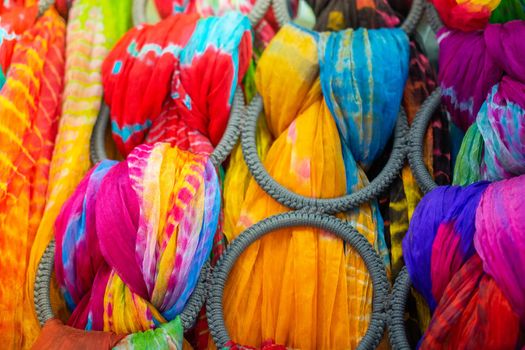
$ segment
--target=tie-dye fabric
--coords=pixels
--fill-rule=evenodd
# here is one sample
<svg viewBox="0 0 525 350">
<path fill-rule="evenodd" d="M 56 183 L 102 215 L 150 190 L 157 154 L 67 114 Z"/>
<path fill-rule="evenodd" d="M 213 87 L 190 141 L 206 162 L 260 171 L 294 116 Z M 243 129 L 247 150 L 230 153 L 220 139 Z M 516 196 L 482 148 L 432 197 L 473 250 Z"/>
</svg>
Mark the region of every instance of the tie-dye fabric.
<svg viewBox="0 0 525 350">
<path fill-rule="evenodd" d="M 247 18 L 237 13 L 229 13 L 222 17 L 209 17 L 201 20 L 197 15 L 181 14 L 167 18 L 155 25 L 146 25 L 132 29 L 118 44 L 105 61 L 103 67 L 105 97 L 111 111 L 113 137 L 118 148 L 123 155 L 127 155 L 135 146 L 144 142 L 152 143 L 158 141 L 170 142 L 184 149 L 188 149 L 188 143 L 196 144 L 199 139 L 202 144 L 201 152 L 210 153 L 220 140 L 227 123 L 235 90 L 247 70 L 251 57 L 251 40 L 250 25 Z M 200 151 L 193 146 L 193 152 Z"/>
<path fill-rule="evenodd" d="M 424 295 L 434 313 L 429 326 L 419 344 L 420 348 L 446 349 L 455 348 L 513 349 L 519 347 L 520 322 L 524 321 L 524 287 L 519 278 L 525 251 L 521 246 L 522 224 L 518 213 L 524 204 L 522 195 L 525 177 L 520 177 L 495 183 L 481 182 L 465 187 L 439 187 L 425 196 L 416 210 L 403 246 L 407 267 L 414 287 Z"/>
<path fill-rule="evenodd" d="M 68 18 L 66 48 L 65 84 L 62 101 L 62 112 L 50 167 L 46 206 L 31 252 L 25 287 L 27 300 L 33 300 L 33 289 L 38 262 L 54 233 L 54 222 L 63 204 L 72 193 L 91 165 L 89 157 L 89 141 L 100 105 L 102 90 L 100 71 L 103 59 L 111 47 L 130 25 L 131 17 L 131 5 L 129 1 L 99 0 L 76 0 L 73 4 Z M 35 338 L 40 328 L 33 310 L 33 303 L 27 303 L 26 307 L 31 316 L 26 317 L 25 332 Z M 63 302 L 53 282 L 51 289 L 51 299 L 57 314 L 64 316 L 65 312 Z"/>
<path fill-rule="evenodd" d="M 56 223 L 56 241 L 55 268 L 57 279 L 69 308 L 73 311 L 68 323 L 74 327 L 95 330 L 113 331 L 118 334 L 145 332 L 126 338 L 125 342 L 136 347 L 151 338 L 148 348 L 157 342 L 182 344 L 182 327 L 178 316 L 196 285 L 199 273 L 210 253 L 219 218 L 220 196 L 217 172 L 208 157 L 181 150 L 166 143 L 142 145 L 135 148 L 123 162 L 103 161 L 90 171 L 64 206 Z"/>
<path fill-rule="evenodd" d="M 487 92 L 486 97 L 478 112 L 474 124 L 467 130 L 456 164 L 454 179 L 454 183 L 464 185 L 480 180 L 501 180 L 525 173 L 525 151 L 522 146 L 525 141 L 524 121 L 525 117 L 525 65 L 521 63 L 521 58 L 525 53 L 525 43 L 518 38 L 525 33 L 525 24 L 517 21 L 501 25 L 490 25 L 484 30 L 485 41 L 492 43 L 486 49 L 497 66 L 501 69 L 499 78 Z"/>
<path fill-rule="evenodd" d="M 31 246 L 46 203 L 46 192 L 48 188 L 49 163 L 55 139 L 60 109 L 60 96 L 63 85 L 65 26 L 64 22 L 54 10 L 49 10 L 26 31 L 20 37 L 12 50 L 12 57 L 4 62 L 9 62 L 9 67 L 1 67 L 7 70 L 7 78 L 0 92 L 0 252 L 0 341 L 4 347 L 9 349 L 26 347 L 31 335 L 24 334 L 24 321 L 33 316 L 30 310 L 25 309 L 25 305 L 32 305 L 33 299 L 25 296 L 23 287 L 26 280 L 26 272 Z M 13 45 L 8 39 L 5 45 Z"/>
<path fill-rule="evenodd" d="M 364 186 L 368 181 L 363 171 L 381 151 L 391 134 L 397 116 L 408 65 L 408 39 L 401 30 L 350 30 L 333 35 L 309 32 L 294 25 L 287 25 L 277 34 L 263 54 L 257 68 L 256 83 L 264 102 L 266 123 L 274 139 L 264 160 L 265 167 L 278 182 L 300 194 L 317 197 L 336 197 Z M 371 282 L 363 262 L 357 253 L 329 234 L 316 229 L 305 227 L 282 230 L 265 237 L 251 245 L 236 264 L 226 285 L 224 301 L 226 325 L 235 343 L 258 347 L 269 341 L 295 348 L 353 348 L 366 331 L 371 310 Z M 252 178 L 249 184 L 233 236 L 264 218 L 287 210 L 262 191 Z M 385 253 L 381 219 L 375 203 L 365 205 L 344 215 L 376 248 Z M 361 97 L 364 104 L 357 106 L 344 96 L 352 95 Z M 377 91 L 377 86 L 393 86 L 387 91 L 398 91 L 392 95 Z M 346 136 L 355 133 L 358 141 L 342 140 L 339 130 Z M 357 67 L 363 69 L 366 79 L 355 75 Z M 401 67 L 395 72 L 379 69 L 388 66 Z M 356 132 L 359 126 L 363 127 L 364 132 Z M 345 160 L 352 169 L 345 169 Z M 334 183 L 333 178 L 346 180 Z M 283 81 L 282 76 L 290 77 Z"/>
<path fill-rule="evenodd" d="M 203 17 L 214 16 L 220 16 L 231 11 L 238 11 L 246 15 L 251 12 L 257 0 L 155 0 L 155 3 L 161 17 L 165 18 L 173 14 L 180 13 L 196 13 Z M 273 13 L 273 9 L 271 7 L 260 22 L 256 24 L 254 30 L 258 39 L 266 46 L 278 30 L 279 26 Z M 298 0 L 291 0 L 289 3 L 291 13 L 295 14 L 297 10 Z"/>
</svg>

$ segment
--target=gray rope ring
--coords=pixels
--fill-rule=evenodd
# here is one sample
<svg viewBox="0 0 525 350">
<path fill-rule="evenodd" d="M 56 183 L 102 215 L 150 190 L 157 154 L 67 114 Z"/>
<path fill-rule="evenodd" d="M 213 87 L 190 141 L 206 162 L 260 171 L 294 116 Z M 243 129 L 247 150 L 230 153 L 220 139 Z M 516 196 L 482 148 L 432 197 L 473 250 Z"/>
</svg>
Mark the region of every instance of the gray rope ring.
<svg viewBox="0 0 525 350">
<path fill-rule="evenodd" d="M 240 133 L 241 116 L 244 109 L 244 93 L 239 85 L 235 92 L 229 119 L 226 129 L 220 141 L 210 156 L 212 163 L 218 168 L 231 152 L 239 137 Z M 108 158 L 105 148 L 105 132 L 109 124 L 109 108 L 102 99 L 101 107 L 91 136 L 90 145 L 90 155 L 92 163 L 95 164 Z"/>
<path fill-rule="evenodd" d="M 429 172 L 423 160 L 423 140 L 430 121 L 434 113 L 440 104 L 441 90 L 438 86 L 432 93 L 423 103 L 416 115 L 409 132 L 409 144 L 408 159 L 411 170 L 419 186 L 424 193 L 427 193 L 438 186 Z"/>
<path fill-rule="evenodd" d="M 432 3 L 427 2 L 425 8 L 425 14 L 432 30 L 436 33 L 444 27 L 444 25 L 440 17 Z"/>
<path fill-rule="evenodd" d="M 403 108 L 401 108 L 396 125 L 394 140 L 391 156 L 382 170 L 367 186 L 353 193 L 336 198 L 316 198 L 299 195 L 286 188 L 273 179 L 264 167 L 257 153 L 256 138 L 256 128 L 257 120 L 263 108 L 262 97 L 257 93 L 246 110 L 247 115 L 244 119 L 244 123 L 241 135 L 241 141 L 244 159 L 252 176 L 263 190 L 277 201 L 286 207 L 299 210 L 309 208 L 313 208 L 328 214 L 343 212 L 356 207 L 375 198 L 388 188 L 398 175 L 404 164 L 407 146 L 406 141 L 408 130 L 407 118 Z"/>
<path fill-rule="evenodd" d="M 236 261 L 248 246 L 270 232 L 284 228 L 303 226 L 309 226 L 331 232 L 352 246 L 361 255 L 370 274 L 373 286 L 372 314 L 370 323 L 365 335 L 360 342 L 357 349 L 375 349 L 383 337 L 386 321 L 386 304 L 388 296 L 389 285 L 384 264 L 378 254 L 363 235 L 359 234 L 350 224 L 334 217 L 305 211 L 295 211 L 272 216 L 250 227 L 230 243 L 214 269 L 212 275 L 207 302 L 207 315 L 210 332 L 217 347 L 221 348 L 231 340 L 225 325 L 223 310 L 223 297 L 226 281 Z"/>
<path fill-rule="evenodd" d="M 249 19 L 252 26 L 254 26 L 259 23 L 266 13 L 270 6 L 272 0 L 257 0 L 253 7 L 251 11 L 247 16 Z M 135 27 L 146 22 L 145 13 L 146 12 L 147 0 L 133 0 L 132 9 L 132 13 L 133 23 Z"/>
<path fill-rule="evenodd" d="M 422 16 L 425 6 L 425 0 L 414 0 L 411 7 L 408 15 L 400 27 L 403 30 L 409 35 L 414 32 Z M 281 27 L 285 24 L 292 21 L 292 19 L 288 10 L 288 5 L 286 0 L 273 0 L 273 5 L 272 5 L 276 19 Z M 342 1 L 344 0 L 337 0 Z"/>
<path fill-rule="evenodd" d="M 406 335 L 404 316 L 407 300 L 411 285 L 411 283 L 406 266 L 404 266 L 401 270 L 396 279 L 394 285 L 391 296 L 388 323 L 388 330 L 390 342 L 393 350 L 410 350 L 410 345 Z"/>
<path fill-rule="evenodd" d="M 49 319 L 54 317 L 50 301 L 50 285 L 51 277 L 54 267 L 55 240 L 53 239 L 47 247 L 38 265 L 34 287 L 34 303 L 36 314 L 42 328 Z M 207 261 L 201 270 L 197 284 L 189 299 L 180 315 L 182 324 L 185 330 L 189 329 L 193 326 L 204 303 L 207 291 L 206 290 L 208 283 L 211 267 Z"/>
</svg>

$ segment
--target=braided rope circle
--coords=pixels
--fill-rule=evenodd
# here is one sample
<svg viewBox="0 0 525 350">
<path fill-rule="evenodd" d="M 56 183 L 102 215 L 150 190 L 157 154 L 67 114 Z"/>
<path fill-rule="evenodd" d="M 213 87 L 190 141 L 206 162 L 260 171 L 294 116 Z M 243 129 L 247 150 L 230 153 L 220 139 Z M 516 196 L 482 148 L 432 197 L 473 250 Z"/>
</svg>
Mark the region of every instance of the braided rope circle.
<svg viewBox="0 0 525 350">
<path fill-rule="evenodd" d="M 228 157 L 239 138 L 240 132 L 241 116 L 245 107 L 244 102 L 244 93 L 239 85 L 235 92 L 229 119 L 226 129 L 220 141 L 210 156 L 212 163 L 218 167 Z M 91 135 L 90 146 L 90 155 L 92 163 L 95 164 L 108 158 L 105 148 L 105 132 L 109 124 L 109 108 L 103 99 L 99 113 Z"/>
<path fill-rule="evenodd" d="M 324 213 L 332 214 L 349 210 L 375 198 L 388 188 L 398 175 L 404 164 L 406 153 L 406 137 L 408 133 L 407 117 L 402 107 L 396 125 L 394 140 L 391 156 L 382 170 L 367 186 L 353 193 L 336 198 L 316 198 L 299 195 L 286 188 L 273 179 L 264 167 L 257 152 L 256 137 L 256 128 L 257 120 L 263 108 L 262 97 L 257 93 L 246 110 L 247 115 L 244 119 L 244 123 L 241 134 L 241 142 L 244 158 L 250 172 L 261 188 L 278 202 L 289 208 L 300 210 L 300 209 L 313 208 Z"/>
<path fill-rule="evenodd" d="M 404 316 L 407 300 L 411 285 L 411 283 L 406 266 L 402 268 L 395 281 L 391 296 L 388 323 L 388 330 L 390 342 L 393 350 L 410 350 L 410 345 L 406 335 Z"/>
<path fill-rule="evenodd" d="M 219 349 L 231 340 L 225 325 L 223 310 L 223 297 L 226 281 L 236 261 L 248 246 L 270 232 L 285 228 L 304 226 L 309 226 L 331 232 L 349 244 L 361 255 L 370 274 L 373 286 L 372 314 L 370 323 L 365 335 L 360 342 L 357 349 L 375 349 L 383 337 L 386 321 L 386 304 L 388 296 L 389 285 L 384 264 L 378 254 L 365 237 L 360 234 L 348 223 L 334 217 L 313 212 L 301 211 L 296 211 L 272 216 L 254 225 L 242 233 L 229 244 L 213 271 L 207 301 L 207 316 L 209 324 L 210 332 L 216 345 Z"/>
<path fill-rule="evenodd" d="M 427 193 L 438 186 L 429 172 L 423 160 L 423 147 L 424 137 L 430 121 L 434 113 L 439 106 L 441 95 L 441 90 L 438 86 L 432 93 L 423 103 L 420 109 L 417 113 L 409 131 L 409 142 L 408 159 L 411 170 L 419 186 L 424 193 Z"/>
<path fill-rule="evenodd" d="M 425 14 L 432 30 L 436 33 L 444 27 L 444 25 L 440 17 L 432 3 L 427 2 L 425 6 Z"/>
<path fill-rule="evenodd" d="M 41 326 L 54 316 L 50 301 L 50 285 L 51 277 L 54 267 L 54 262 L 55 242 L 53 238 L 47 247 L 38 265 L 34 288 L 34 304 L 37 317 Z M 189 299 L 180 315 L 182 324 L 185 330 L 189 329 L 193 326 L 204 303 L 207 291 L 206 288 L 209 282 L 209 277 L 211 269 L 209 263 L 205 263 L 200 273 L 197 284 Z"/>
<path fill-rule="evenodd" d="M 415 30 L 422 16 L 423 12 L 425 8 L 425 0 L 413 0 L 409 13 L 404 21 L 401 25 L 400 28 L 404 30 L 408 35 L 412 34 Z M 272 8 L 273 8 L 275 16 L 278 22 L 281 27 L 285 24 L 292 21 L 292 19 L 288 9 L 288 5 L 287 0 L 273 0 Z M 344 0 L 337 0 L 342 1 Z"/>
<path fill-rule="evenodd" d="M 254 26 L 259 23 L 266 13 L 270 7 L 272 0 L 257 0 L 249 14 L 247 14 L 251 24 Z M 146 13 L 147 0 L 133 0 L 132 7 L 132 17 L 134 26 L 137 26 L 146 22 L 145 11 Z"/>
</svg>

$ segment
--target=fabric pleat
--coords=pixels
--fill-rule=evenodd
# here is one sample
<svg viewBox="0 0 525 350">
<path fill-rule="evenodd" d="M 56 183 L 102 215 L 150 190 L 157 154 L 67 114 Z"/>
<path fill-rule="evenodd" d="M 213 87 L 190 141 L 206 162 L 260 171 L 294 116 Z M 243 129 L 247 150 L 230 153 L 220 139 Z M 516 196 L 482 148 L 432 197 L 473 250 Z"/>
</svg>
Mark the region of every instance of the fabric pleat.
<svg viewBox="0 0 525 350">
<path fill-rule="evenodd" d="M 302 195 L 330 198 L 361 188 L 368 181 L 364 172 L 381 152 L 392 134 L 407 73 L 408 59 L 408 39 L 401 30 L 349 30 L 335 34 L 310 32 L 293 25 L 286 25 L 275 37 L 263 54 L 257 68 L 256 83 L 264 102 L 266 123 L 274 139 L 264 160 L 265 167 L 278 182 Z M 234 342 L 248 346 L 262 347 L 267 341 L 295 348 L 350 348 L 355 346 L 366 330 L 371 309 L 371 282 L 363 262 L 358 254 L 328 233 L 307 227 L 281 230 L 261 239 L 248 248 L 236 264 L 226 285 L 224 302 L 226 323 Z M 233 237 L 265 217 L 287 210 L 261 190 L 252 178 L 249 183 Z M 344 215 L 386 258 L 382 222 L 376 203 L 365 205 Z M 397 66 L 396 70 L 384 70 L 380 67 Z M 391 89 L 379 89 L 385 84 L 393 84 Z M 364 78 L 354 72 L 363 69 Z M 280 76 L 290 77 L 284 82 Z"/>
<path fill-rule="evenodd" d="M 2 67 L 7 73 L 5 83 L 0 91 L 0 246 L 2 253 L 0 260 L 0 324 L 2 345 L 8 348 L 25 348 L 34 335 L 26 332 L 25 323 L 27 318 L 34 317 L 30 308 L 34 300 L 24 295 L 24 286 L 31 247 L 46 203 L 46 194 L 48 187 L 49 164 L 53 149 L 60 112 L 60 100 L 63 83 L 65 33 L 65 25 L 63 20 L 53 9 L 48 11 L 42 16 L 23 33 L 11 50 L 12 57 L 3 56 L 8 66 Z M 8 40 L 6 45 L 13 45 Z"/>
</svg>

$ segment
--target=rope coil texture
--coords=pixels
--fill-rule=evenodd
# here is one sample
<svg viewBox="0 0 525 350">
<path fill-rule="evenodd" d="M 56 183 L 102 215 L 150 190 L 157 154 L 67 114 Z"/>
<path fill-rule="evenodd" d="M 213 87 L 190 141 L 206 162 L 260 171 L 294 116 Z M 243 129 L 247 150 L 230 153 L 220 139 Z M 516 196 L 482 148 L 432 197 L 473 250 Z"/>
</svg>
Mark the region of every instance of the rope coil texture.
<svg viewBox="0 0 525 350">
<path fill-rule="evenodd" d="M 231 269 L 239 257 L 248 246 L 266 234 L 279 229 L 300 226 L 310 226 L 331 232 L 349 244 L 361 255 L 370 274 L 373 285 L 373 296 L 371 321 L 365 335 L 361 340 L 357 348 L 361 350 L 368 349 L 375 349 L 381 340 L 386 326 L 387 308 L 386 304 L 388 299 L 389 285 L 384 264 L 378 254 L 364 236 L 360 234 L 348 223 L 334 217 L 317 213 L 310 213 L 302 210 L 272 216 L 254 225 L 242 233 L 235 239 L 231 243 L 221 257 L 212 274 L 207 303 L 207 316 L 212 337 L 218 348 L 222 347 L 231 339 L 225 326 L 223 311 L 223 296 L 225 284 Z"/>
<path fill-rule="evenodd" d="M 396 125 L 393 147 L 390 157 L 382 171 L 371 181 L 369 185 L 356 192 L 341 197 L 325 199 L 308 197 L 297 194 L 284 187 L 272 178 L 264 167 L 258 155 L 255 136 L 257 120 L 263 108 L 262 97 L 258 93 L 246 109 L 246 116 L 243 120 L 241 139 L 243 154 L 246 163 L 251 174 L 262 189 L 277 201 L 286 207 L 298 210 L 304 209 L 330 214 L 347 211 L 375 198 L 388 188 L 397 176 L 403 167 L 406 154 L 408 129 L 407 117 L 403 108 L 401 108 Z"/>
</svg>

